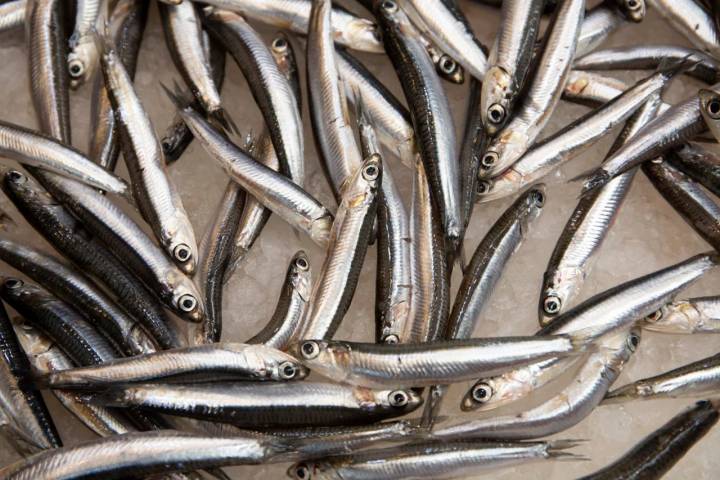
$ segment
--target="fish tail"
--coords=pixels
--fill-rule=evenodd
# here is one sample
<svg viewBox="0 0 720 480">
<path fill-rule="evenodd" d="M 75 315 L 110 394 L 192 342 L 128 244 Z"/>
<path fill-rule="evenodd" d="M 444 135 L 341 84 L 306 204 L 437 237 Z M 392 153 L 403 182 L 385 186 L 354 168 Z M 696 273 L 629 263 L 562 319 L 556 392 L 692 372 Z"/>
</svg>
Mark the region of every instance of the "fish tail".
<svg viewBox="0 0 720 480">
<path fill-rule="evenodd" d="M 163 83 L 161 81 L 160 85 L 168 97 L 170 99 L 177 109 L 181 111 L 189 108 L 194 110 L 194 98 L 191 97 L 185 92 L 183 90 L 177 82 L 174 82 L 173 88 L 172 90 Z"/>
<path fill-rule="evenodd" d="M 221 107 L 216 109 L 208 112 L 208 119 L 210 122 L 220 126 L 223 131 L 230 133 L 236 133 L 240 131 L 237 126 L 225 109 Z"/>
<path fill-rule="evenodd" d="M 674 59 L 666 58 L 661 61 L 656 68 L 656 72 L 662 74 L 666 81 L 668 81 L 678 74 L 683 74 L 694 71 L 700 63 L 699 58 L 692 58 L 694 54 L 690 53 L 681 59 Z"/>
<path fill-rule="evenodd" d="M 546 450 L 548 457 L 556 460 L 567 461 L 589 461 L 588 457 L 570 452 L 566 450 L 576 447 L 588 441 L 587 440 L 577 439 L 560 439 L 547 442 L 547 450 Z"/>
<path fill-rule="evenodd" d="M 624 403 L 628 401 L 639 397 L 637 389 L 635 384 L 628 384 L 611 391 L 607 393 L 602 402 L 603 405 Z"/>
</svg>

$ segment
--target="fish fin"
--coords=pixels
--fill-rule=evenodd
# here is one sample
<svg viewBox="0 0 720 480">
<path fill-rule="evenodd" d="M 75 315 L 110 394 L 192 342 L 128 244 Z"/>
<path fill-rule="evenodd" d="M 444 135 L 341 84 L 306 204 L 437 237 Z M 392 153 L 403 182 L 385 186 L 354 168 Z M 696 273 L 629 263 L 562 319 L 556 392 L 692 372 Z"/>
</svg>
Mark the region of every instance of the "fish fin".
<svg viewBox="0 0 720 480">
<path fill-rule="evenodd" d="M 573 448 L 586 442 L 588 440 L 554 440 L 547 443 L 547 453 L 551 459 L 564 461 L 589 461 L 590 459 L 583 455 L 579 455 L 571 452 L 567 452 L 566 449 Z"/>
<path fill-rule="evenodd" d="M 160 85 L 166 94 L 178 110 L 192 109 L 195 110 L 194 105 L 194 98 L 189 97 L 185 91 L 181 88 L 179 84 L 175 80 L 172 90 L 163 83 L 161 81 Z"/>
<path fill-rule="evenodd" d="M 231 117 L 224 108 L 221 107 L 211 112 L 207 112 L 208 121 L 217 127 L 221 127 L 219 129 L 226 132 L 230 134 L 235 134 L 239 132 L 239 130 L 236 124 Z"/>
</svg>

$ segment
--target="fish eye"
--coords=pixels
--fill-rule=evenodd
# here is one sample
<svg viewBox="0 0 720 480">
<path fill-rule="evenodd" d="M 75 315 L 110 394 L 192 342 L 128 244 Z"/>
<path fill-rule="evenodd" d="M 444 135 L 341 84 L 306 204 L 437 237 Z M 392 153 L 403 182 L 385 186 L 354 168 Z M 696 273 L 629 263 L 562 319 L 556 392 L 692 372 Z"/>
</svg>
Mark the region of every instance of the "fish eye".
<svg viewBox="0 0 720 480">
<path fill-rule="evenodd" d="M 311 476 L 310 470 L 307 465 L 304 464 L 300 464 L 295 467 L 295 472 L 294 472 L 297 479 L 304 480 L 308 480 Z"/>
<path fill-rule="evenodd" d="M 628 0 L 627 3 L 627 7 L 631 10 L 636 10 L 640 8 L 641 8 L 641 2 L 637 0 Z"/>
<path fill-rule="evenodd" d="M 72 60 L 71 62 L 70 60 L 68 67 L 70 75 L 74 78 L 78 78 L 79 77 L 83 74 L 84 68 L 83 63 L 78 60 Z"/>
<path fill-rule="evenodd" d="M 394 334 L 390 334 L 386 336 L 385 336 L 383 340 L 384 344 L 395 344 L 399 343 L 399 339 L 398 335 Z"/>
<path fill-rule="evenodd" d="M 409 395 L 405 391 L 397 390 L 390 392 L 389 397 L 389 404 L 394 407 L 403 407 L 409 404 Z"/>
<path fill-rule="evenodd" d="M 11 170 L 8 174 L 8 179 L 16 183 L 23 183 L 28 179 L 25 175 L 20 172 L 16 170 Z"/>
<path fill-rule="evenodd" d="M 173 255 L 176 260 L 181 262 L 185 262 L 189 260 L 192 256 L 192 252 L 190 248 L 187 244 L 178 244 L 173 250 Z"/>
<path fill-rule="evenodd" d="M 485 169 L 489 169 L 497 162 L 499 157 L 497 153 L 495 152 L 490 151 L 490 152 L 485 153 L 481 160 L 481 164 Z"/>
<path fill-rule="evenodd" d="M 646 320 L 652 322 L 656 322 L 660 320 L 663 316 L 663 313 L 661 309 L 658 310 L 646 316 Z"/>
<path fill-rule="evenodd" d="M 10 289 L 13 289 L 18 288 L 24 285 L 23 281 L 17 278 L 9 278 L 4 281 L 4 286 Z"/>
<path fill-rule="evenodd" d="M 394 1 L 390 0 L 386 0 L 382 2 L 382 8 L 387 11 L 391 13 L 395 13 L 398 9 L 397 5 Z"/>
<path fill-rule="evenodd" d="M 286 39 L 282 37 L 277 37 L 279 38 L 274 39 L 272 43 L 272 47 L 275 51 L 280 52 L 285 52 L 288 46 L 288 43 Z"/>
<path fill-rule="evenodd" d="M 545 200 L 545 196 L 543 192 L 539 190 L 533 190 L 531 194 L 531 196 L 537 206 L 541 208 L 544 206 Z"/>
<path fill-rule="evenodd" d="M 484 403 L 488 402 L 491 398 L 493 394 L 493 391 L 489 384 L 481 383 L 473 387 L 471 394 L 473 399 L 474 400 L 479 403 Z"/>
<path fill-rule="evenodd" d="M 476 187 L 477 194 L 483 195 L 489 192 L 491 188 L 491 184 L 487 181 L 479 181 Z"/>
<path fill-rule="evenodd" d="M 189 294 L 184 294 L 179 298 L 178 303 L 179 309 L 184 312 L 188 313 L 194 311 L 196 308 L 198 303 L 196 299 L 193 295 Z"/>
<path fill-rule="evenodd" d="M 562 304 L 560 298 L 554 295 L 548 295 L 543 302 L 543 309 L 546 314 L 551 315 L 556 315 L 560 311 Z"/>
<path fill-rule="evenodd" d="M 374 162 L 364 166 L 362 174 L 364 179 L 370 181 L 377 179 L 379 172 L 379 168 Z"/>
<path fill-rule="evenodd" d="M 299 269 L 304 271 L 308 269 L 309 268 L 309 264 L 307 260 L 303 257 L 300 257 L 295 260 L 295 266 Z"/>
<path fill-rule="evenodd" d="M 640 342 L 640 338 L 637 334 L 633 333 L 628 337 L 628 346 L 633 353 L 636 349 Z"/>
<path fill-rule="evenodd" d="M 506 113 L 505 108 L 501 105 L 496 103 L 492 105 L 488 108 L 488 118 L 492 124 L 499 124 L 505 119 Z"/>
<path fill-rule="evenodd" d="M 439 63 L 440 68 L 442 72 L 449 75 L 454 73 L 457 67 L 456 62 L 451 58 L 445 55 L 441 59 Z"/>
<path fill-rule="evenodd" d="M 302 344 L 300 349 L 302 354 L 305 359 L 312 359 L 318 356 L 320 352 L 320 348 L 317 342 L 313 341 L 307 341 Z"/>
<path fill-rule="evenodd" d="M 720 98 L 714 97 L 706 104 L 706 110 L 710 117 L 714 119 L 720 118 Z"/>
<path fill-rule="evenodd" d="M 297 373 L 297 369 L 292 362 L 287 361 L 283 363 L 279 366 L 279 370 L 281 378 L 288 380 L 294 378 Z"/>
</svg>

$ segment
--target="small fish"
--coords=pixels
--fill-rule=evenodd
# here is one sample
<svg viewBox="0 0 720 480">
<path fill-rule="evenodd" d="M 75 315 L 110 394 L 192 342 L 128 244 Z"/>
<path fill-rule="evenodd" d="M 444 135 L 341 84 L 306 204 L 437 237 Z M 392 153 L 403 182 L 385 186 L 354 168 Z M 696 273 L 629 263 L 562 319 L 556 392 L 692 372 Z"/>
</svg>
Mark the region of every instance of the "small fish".
<svg viewBox="0 0 720 480">
<path fill-rule="evenodd" d="M 666 153 L 663 158 L 669 163 L 705 187 L 716 196 L 720 196 L 720 158 L 714 153 L 694 143 L 686 143 Z"/>
<path fill-rule="evenodd" d="M 582 477 L 578 480 L 608 480 L 650 478 L 659 478 L 665 475 L 717 422 L 719 416 L 715 402 L 707 401 L 700 401 L 693 407 L 675 416 L 664 425 L 650 434 L 623 456 L 608 466 L 595 473 Z"/>
<path fill-rule="evenodd" d="M 598 3 L 598 5 L 586 11 L 578 38 L 576 50 L 576 57 L 579 58 L 591 52 L 601 45 L 613 33 L 626 23 L 626 17 L 622 14 L 617 5 L 610 1 Z"/>
<path fill-rule="evenodd" d="M 655 312 L 647 316 L 642 324 L 643 329 L 664 333 L 677 334 L 712 333 L 720 333 L 720 297 L 711 297 L 694 298 L 668 303 Z"/>
<path fill-rule="evenodd" d="M 77 0 L 76 15 L 74 30 L 69 39 L 69 51 L 67 57 L 68 71 L 70 75 L 70 86 L 75 89 L 79 87 L 92 77 L 97 67 L 99 53 L 93 38 L 93 34 L 104 3 L 104 0 Z"/>
<path fill-rule="evenodd" d="M 717 28 L 710 12 L 699 3 L 693 0 L 653 0 L 653 6 L 674 28 L 685 36 L 693 45 L 717 58 L 720 53 L 720 32 Z"/>
</svg>

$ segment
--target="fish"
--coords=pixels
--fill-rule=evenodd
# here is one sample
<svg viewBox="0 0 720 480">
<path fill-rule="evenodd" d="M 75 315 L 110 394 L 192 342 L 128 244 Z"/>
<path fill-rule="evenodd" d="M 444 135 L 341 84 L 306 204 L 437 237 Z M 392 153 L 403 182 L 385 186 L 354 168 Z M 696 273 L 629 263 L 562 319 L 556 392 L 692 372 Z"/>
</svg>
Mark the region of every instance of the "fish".
<svg viewBox="0 0 720 480">
<path fill-rule="evenodd" d="M 390 0 L 376 4 L 375 14 L 381 27 L 383 42 L 400 81 L 409 107 L 421 158 L 430 183 L 434 204 L 439 213 L 447 252 L 456 252 L 463 234 L 459 164 L 454 125 L 448 100 L 437 76 L 433 71 L 432 63 L 423 48 L 418 31 L 412 25 L 409 18 L 394 0 Z"/>
<path fill-rule="evenodd" d="M 168 319 L 158 299 L 114 256 L 85 230 L 72 214 L 61 205 L 36 183 L 17 170 L 11 170 L 6 172 L 0 185 L 7 196 L 30 224 L 37 231 L 58 251 L 74 263 L 78 269 L 91 275 L 102 282 L 116 298 L 125 298 L 124 308 L 143 325 L 158 344 L 163 348 L 171 348 L 180 346 L 179 340 L 171 329 L 167 327 Z"/>
<path fill-rule="evenodd" d="M 647 8 L 645 0 L 614 0 L 627 20 L 637 23 L 642 22 L 645 17 Z"/>
<path fill-rule="evenodd" d="M 247 380 L 252 381 L 275 381 L 302 380 L 307 374 L 307 370 L 289 355 L 264 345 L 251 345 L 236 343 L 219 343 L 187 347 L 109 361 L 102 364 L 55 372 L 38 380 L 52 388 L 101 390 L 109 387 L 143 383 L 196 383 Z"/>
<path fill-rule="evenodd" d="M 247 341 L 248 344 L 260 344 L 280 350 L 286 351 L 293 334 L 300 326 L 308 307 L 312 286 L 312 277 L 311 266 L 306 253 L 300 250 L 291 258 L 280 295 L 274 313 L 263 329 Z"/>
<path fill-rule="evenodd" d="M 101 64 L 106 86 L 115 114 L 120 137 L 120 144 L 133 187 L 133 195 L 141 213 L 152 229 L 161 246 L 178 267 L 189 276 L 194 274 L 198 258 L 197 244 L 193 228 L 176 187 L 169 177 L 166 168 L 163 152 L 150 120 L 139 98 L 134 90 L 131 79 L 115 49 L 107 40 L 101 40 L 103 47 L 101 55 Z"/>
<path fill-rule="evenodd" d="M 456 383 L 484 375 L 492 376 L 546 359 L 577 355 L 588 346 L 588 334 L 584 332 L 573 335 L 456 339 L 410 344 L 383 344 L 336 341 L 305 340 L 293 346 L 289 350 L 311 370 L 340 383 L 370 388 L 400 387 L 404 388 L 430 386 L 440 383 Z"/>
<path fill-rule="evenodd" d="M 223 107 L 218 88 L 214 81 L 208 56 L 204 47 L 201 15 L 198 11 L 198 7 L 192 2 L 182 2 L 172 5 L 162 3 L 158 5 L 167 47 L 174 64 L 185 82 L 210 119 L 225 129 L 232 129 L 232 124 Z"/>
<path fill-rule="evenodd" d="M 68 41 L 69 47 L 67 58 L 68 70 L 71 88 L 77 88 L 88 81 L 93 75 L 97 67 L 99 53 L 93 38 L 93 33 L 105 2 L 101 0 L 79 0 L 77 3 L 74 30 Z"/>
<path fill-rule="evenodd" d="M 475 79 L 471 79 L 469 88 L 468 103 L 465 120 L 465 128 L 463 134 L 460 153 L 461 195 L 463 222 L 464 228 L 467 229 L 474 209 L 480 164 L 480 159 L 488 141 L 486 125 L 482 118 L 481 99 L 482 83 Z"/>
<path fill-rule="evenodd" d="M 261 111 L 275 151 L 283 171 L 302 188 L 305 179 L 303 131 L 302 121 L 297 97 L 286 76 L 282 73 L 271 52 L 257 32 L 238 14 L 231 12 L 211 9 L 204 12 L 203 23 L 211 35 L 218 39 L 226 50 L 236 61 L 247 81 L 254 98 Z"/>
<path fill-rule="evenodd" d="M 4 2 L 0 7 L 0 32 L 10 31 L 24 25 L 27 4 L 27 0 L 11 0 L 13 1 Z"/>
<path fill-rule="evenodd" d="M 690 177 L 694 180 L 702 185 L 716 196 L 720 196 L 720 167 L 719 169 L 720 159 L 716 154 L 694 143 L 685 143 L 674 149 L 670 150 L 663 156 L 664 160 Z"/>
<path fill-rule="evenodd" d="M 193 468 L 214 468 L 223 466 L 264 463 L 282 460 L 291 447 L 267 437 L 249 436 L 220 437 L 187 433 L 169 430 L 150 432 L 133 432 L 82 443 L 61 449 L 52 450 L 15 463 L 0 471 L 6 480 L 47 480 L 60 478 L 73 479 L 93 477 L 109 479 L 151 475 L 157 473 L 183 472 Z"/>
<path fill-rule="evenodd" d="M 163 385 L 151 384 L 117 387 L 85 395 L 85 401 L 96 404 L 119 407 L 136 407 L 146 411 L 227 423 L 246 428 L 330 426 L 367 424 L 404 415 L 417 409 L 422 403 L 421 397 L 412 390 L 376 390 L 325 383 L 299 382 L 271 383 L 273 384 L 258 384 L 248 383 L 193 385 Z"/>
<path fill-rule="evenodd" d="M 75 308 L 88 322 L 92 324 L 121 352 L 127 355 L 135 355 L 154 352 L 158 348 L 153 338 L 145 330 L 138 321 L 131 317 L 96 285 L 84 275 L 57 258 L 42 251 L 5 239 L 0 239 L 0 259 L 45 287 L 48 291 Z"/>
<path fill-rule="evenodd" d="M 719 261 L 713 253 L 698 255 L 679 263 L 621 284 L 594 296 L 562 314 L 536 334 L 542 335 L 567 333 L 578 330 L 592 328 L 599 336 L 601 331 L 608 333 L 628 327 L 658 309 L 689 284 L 696 280 L 715 265 Z M 492 410 L 525 397 L 570 367 L 568 359 L 557 361 L 549 360 L 510 372 L 498 377 L 481 379 L 468 391 L 461 404 L 462 410 Z"/>
<path fill-rule="evenodd" d="M 555 395 L 539 405 L 516 414 L 510 413 L 481 419 L 456 421 L 448 425 L 439 425 L 432 432 L 432 437 L 441 440 L 466 440 L 470 438 L 479 438 L 503 441 L 532 439 L 548 436 L 567 430 L 585 419 L 600 403 L 614 381 L 618 378 L 624 367 L 640 343 L 640 329 L 629 332 L 625 330 L 599 340 L 597 350 L 591 353 L 580 369 L 575 375 L 572 382 Z"/>
<path fill-rule="evenodd" d="M 706 89 L 701 89 L 698 93 L 698 97 L 700 102 L 701 112 L 703 118 L 708 128 L 717 141 L 720 136 L 720 126 L 718 122 L 720 119 L 720 94 Z"/>
<path fill-rule="evenodd" d="M 567 221 L 550 257 L 543 278 L 538 309 L 540 325 L 544 326 L 552 322 L 555 317 L 567 309 L 579 293 L 592 268 L 594 257 L 600 249 L 609 230 L 620 210 L 634 179 L 636 170 L 630 170 L 598 190 L 581 198 Z M 660 107 L 660 96 L 651 96 L 627 122 L 608 153 L 612 154 L 655 117 Z"/>
<path fill-rule="evenodd" d="M 557 440 L 549 442 L 505 442 L 501 443 L 465 441 L 449 442 L 426 441 L 397 447 L 379 448 L 346 455 L 296 463 L 288 471 L 289 477 L 298 480 L 308 480 L 353 479 L 370 478 L 377 480 L 432 478 L 461 478 L 465 476 L 492 472 L 499 468 L 548 460 L 581 460 L 582 457 L 565 451 L 577 444 L 572 441 Z"/>
<path fill-rule="evenodd" d="M 594 473 L 584 476 L 579 480 L 614 480 L 624 478 L 659 478 L 665 475 L 697 442 L 701 440 L 718 421 L 718 412 L 715 403 L 710 401 L 700 401 L 694 406 L 676 415 L 658 429 L 643 439 L 627 453 L 608 466 Z"/>
<path fill-rule="evenodd" d="M 500 29 L 497 34 L 495 43 L 490 53 L 488 61 L 489 66 L 485 75 L 479 78 L 482 82 L 481 110 L 482 118 L 488 134 L 495 135 L 512 115 L 513 106 L 524 84 L 532 62 L 533 46 L 537 39 L 540 26 L 541 11 L 544 6 L 544 0 L 510 0 L 503 2 L 501 9 Z"/>
<path fill-rule="evenodd" d="M 661 333 L 680 334 L 707 333 L 720 333 L 720 298 L 712 296 L 708 296 L 670 302 L 645 318 L 642 324 L 643 329 Z"/>
<path fill-rule="evenodd" d="M 348 107 L 337 65 L 335 47 L 332 41 L 331 0 L 314 1 L 309 22 L 308 40 L 306 50 L 307 78 L 311 118 L 315 142 L 320 155 L 322 166 L 338 203 L 341 201 L 342 191 L 346 183 L 363 162 L 361 152 L 349 123 Z"/>
<path fill-rule="evenodd" d="M 600 46 L 608 37 L 626 23 L 626 19 L 614 2 L 601 2 L 596 6 L 586 11 L 578 38 L 575 57 L 580 58 L 590 53 Z"/>
<path fill-rule="evenodd" d="M 717 58 L 720 51 L 720 34 L 709 11 L 695 1 L 689 0 L 653 0 L 652 5 L 668 22 L 673 28 L 682 34 L 694 45 L 698 48 L 709 53 Z"/>
<path fill-rule="evenodd" d="M 314 283 L 305 317 L 299 329 L 291 336 L 294 341 L 304 338 L 319 339 L 332 338 L 349 308 L 357 286 L 360 270 L 363 265 L 376 215 L 377 199 L 382 179 L 382 163 L 380 155 L 370 155 L 347 182 L 333 223 L 325 256 L 319 275 Z"/>
<path fill-rule="evenodd" d="M 603 401 L 603 405 L 621 403 L 638 400 L 648 400 L 674 398 L 688 398 L 708 396 L 715 396 L 720 388 L 720 355 L 714 355 L 668 371 L 624 385 L 608 393 Z"/>
<path fill-rule="evenodd" d="M 523 101 L 516 106 L 514 115 L 489 143 L 481 161 L 481 177 L 488 178 L 499 175 L 518 161 L 533 143 L 549 119 L 560 99 L 561 92 L 567 80 L 574 56 L 578 37 L 584 15 L 585 0 L 571 0 L 562 3 L 555 12 L 551 27 L 545 38 L 543 51 L 538 60 L 538 68 L 528 85 Z"/>
<path fill-rule="evenodd" d="M 93 88 L 90 119 L 91 123 L 94 127 L 88 147 L 88 157 L 109 171 L 114 171 L 120 154 L 119 141 L 114 112 L 106 89 L 102 75 L 96 75 L 93 82 Z M 111 14 L 108 27 L 119 55 L 130 77 L 134 79 L 141 44 L 148 16 L 149 4 L 141 0 L 122 0 L 117 3 Z M 100 61 L 98 56 L 95 61 Z"/>
<path fill-rule="evenodd" d="M 312 0 L 208 0 L 207 4 L 239 13 L 247 18 L 281 29 L 289 30 L 300 35 L 308 35 L 312 4 Z M 355 15 L 343 8 L 333 7 L 331 16 L 333 39 L 338 44 L 358 51 L 370 53 L 384 53 L 384 47 L 377 34 L 377 25 L 372 21 Z"/>
</svg>

